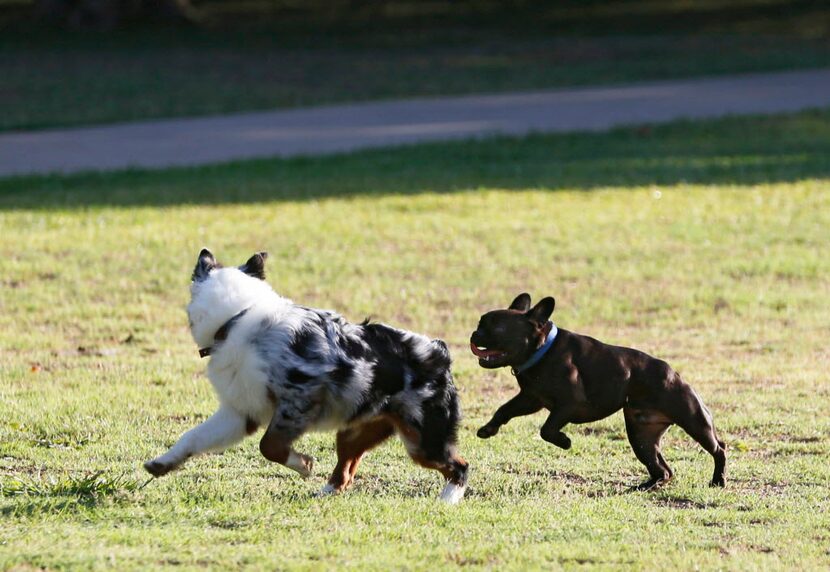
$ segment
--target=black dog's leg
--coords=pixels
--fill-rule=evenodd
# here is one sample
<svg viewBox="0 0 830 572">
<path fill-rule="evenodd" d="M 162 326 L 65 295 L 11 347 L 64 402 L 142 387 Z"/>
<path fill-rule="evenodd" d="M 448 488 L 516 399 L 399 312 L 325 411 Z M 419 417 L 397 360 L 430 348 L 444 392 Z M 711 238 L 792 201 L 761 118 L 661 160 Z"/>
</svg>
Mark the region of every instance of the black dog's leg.
<svg viewBox="0 0 830 572">
<path fill-rule="evenodd" d="M 710 486 L 725 486 L 726 444 L 718 438 L 714 425 L 712 415 L 692 388 L 684 384 L 685 394 L 681 404 L 673 404 L 673 415 L 678 425 L 707 451 L 713 457 L 715 466 Z"/>
<path fill-rule="evenodd" d="M 540 433 L 541 437 L 546 441 L 566 450 L 570 449 L 571 445 L 571 441 L 561 430 L 570 420 L 569 412 L 564 410 L 556 410 L 551 412 L 548 418 L 541 428 Z"/>
<path fill-rule="evenodd" d="M 637 490 L 651 490 L 664 484 L 672 478 L 673 473 L 660 452 L 660 440 L 672 422 L 661 413 L 656 411 L 636 409 L 625 407 L 624 413 L 626 428 L 629 442 L 638 460 L 645 465 L 650 475 L 650 479 L 636 487 Z"/>
<path fill-rule="evenodd" d="M 524 392 L 520 393 L 504 404 L 497 410 L 490 421 L 478 430 L 477 435 L 480 438 L 486 439 L 498 433 L 500 427 L 515 417 L 529 415 L 537 412 L 544 406 L 538 399 Z"/>
</svg>

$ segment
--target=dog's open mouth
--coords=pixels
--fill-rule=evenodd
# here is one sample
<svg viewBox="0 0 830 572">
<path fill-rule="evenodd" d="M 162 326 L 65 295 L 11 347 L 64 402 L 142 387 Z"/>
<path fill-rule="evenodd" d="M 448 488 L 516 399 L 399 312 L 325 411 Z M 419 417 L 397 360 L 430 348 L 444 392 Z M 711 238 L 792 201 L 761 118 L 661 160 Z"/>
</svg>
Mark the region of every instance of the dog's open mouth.
<svg viewBox="0 0 830 572">
<path fill-rule="evenodd" d="M 499 350 L 489 349 L 485 347 L 480 347 L 471 341 L 470 347 L 473 354 L 482 360 L 487 361 L 496 361 L 507 356 L 507 352 Z"/>
</svg>

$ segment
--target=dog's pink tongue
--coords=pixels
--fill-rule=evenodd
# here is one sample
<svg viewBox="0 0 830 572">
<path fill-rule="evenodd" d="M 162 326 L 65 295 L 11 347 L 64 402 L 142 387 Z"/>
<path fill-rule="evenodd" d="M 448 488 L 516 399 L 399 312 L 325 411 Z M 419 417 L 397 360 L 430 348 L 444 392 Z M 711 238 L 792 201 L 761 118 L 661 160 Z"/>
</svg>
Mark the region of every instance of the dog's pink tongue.
<svg viewBox="0 0 830 572">
<path fill-rule="evenodd" d="M 472 353 L 478 357 L 485 358 L 503 353 L 497 350 L 483 349 L 479 349 L 475 344 L 471 342 L 470 346 Z"/>
</svg>

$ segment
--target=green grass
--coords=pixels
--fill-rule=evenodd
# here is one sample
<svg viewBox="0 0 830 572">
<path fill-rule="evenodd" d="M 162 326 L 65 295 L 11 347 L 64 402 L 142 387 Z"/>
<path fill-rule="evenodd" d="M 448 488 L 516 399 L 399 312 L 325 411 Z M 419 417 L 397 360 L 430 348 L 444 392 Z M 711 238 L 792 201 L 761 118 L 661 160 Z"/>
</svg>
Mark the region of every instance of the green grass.
<svg viewBox="0 0 830 572">
<path fill-rule="evenodd" d="M 45 31 L 14 20 L 0 24 L 0 78 L 0 130 L 18 130 L 175 116 L 187 116 L 389 98 L 519 90 L 825 66 L 830 65 L 830 10 L 815 3 L 774 0 L 749 0 L 739 3 L 648 2 L 621 6 L 619 2 L 522 3 L 501 11 L 490 4 L 431 2 L 425 6 L 403 1 L 385 11 L 348 9 L 342 13 L 268 13 L 266 3 L 240 2 L 235 14 L 234 3 L 207 3 L 206 10 L 213 10 L 214 24 L 204 29 L 186 30 L 129 29 L 109 34 Z"/>
<path fill-rule="evenodd" d="M 827 379 L 830 272 L 830 111 L 761 119 L 737 119 L 590 134 L 443 144 L 318 159 L 254 162 L 188 170 L 5 180 L 0 190 L 0 567 L 146 569 L 155 566 L 291 569 L 346 567 L 383 570 L 467 566 L 473 569 L 826 569 L 830 564 L 830 384 Z M 459 448 L 472 465 L 469 495 L 457 508 L 439 506 L 440 477 L 411 464 L 396 440 L 369 454 L 351 491 L 338 498 L 312 499 L 334 464 L 333 434 L 307 435 L 299 447 L 318 458 L 316 475 L 306 481 L 260 457 L 255 439 L 218 456 L 198 457 L 176 473 L 150 483 L 139 466 L 213 411 L 216 404 L 186 326 L 187 285 L 196 253 L 207 244 L 225 261 L 240 263 L 255 250 L 269 249 L 269 280 L 278 291 L 304 304 L 336 308 L 355 321 L 366 315 L 447 339 L 465 412 Z M 708 488 L 712 460 L 675 427 L 667 435 L 664 451 L 678 478 L 656 494 L 625 493 L 646 476 L 628 447 L 620 414 L 591 425 L 566 427 L 575 447 L 565 453 L 538 438 L 542 415 L 515 420 L 488 442 L 473 433 L 515 389 L 510 373 L 480 370 L 465 343 L 481 312 L 507 303 L 521 290 L 557 297 L 557 325 L 645 350 L 669 360 L 704 397 L 730 450 L 727 489 Z"/>
</svg>

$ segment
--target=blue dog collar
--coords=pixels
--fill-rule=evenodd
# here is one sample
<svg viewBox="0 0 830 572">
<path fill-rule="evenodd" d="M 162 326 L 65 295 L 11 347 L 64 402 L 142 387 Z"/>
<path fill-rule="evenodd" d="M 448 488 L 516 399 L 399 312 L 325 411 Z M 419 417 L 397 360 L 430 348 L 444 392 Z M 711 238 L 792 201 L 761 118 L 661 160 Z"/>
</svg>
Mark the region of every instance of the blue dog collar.
<svg viewBox="0 0 830 572">
<path fill-rule="evenodd" d="M 558 328 L 550 321 L 551 329 L 545 341 L 524 364 L 516 368 L 512 368 L 513 374 L 517 375 L 536 365 L 544 356 L 554 343 L 558 333 Z"/>
</svg>

